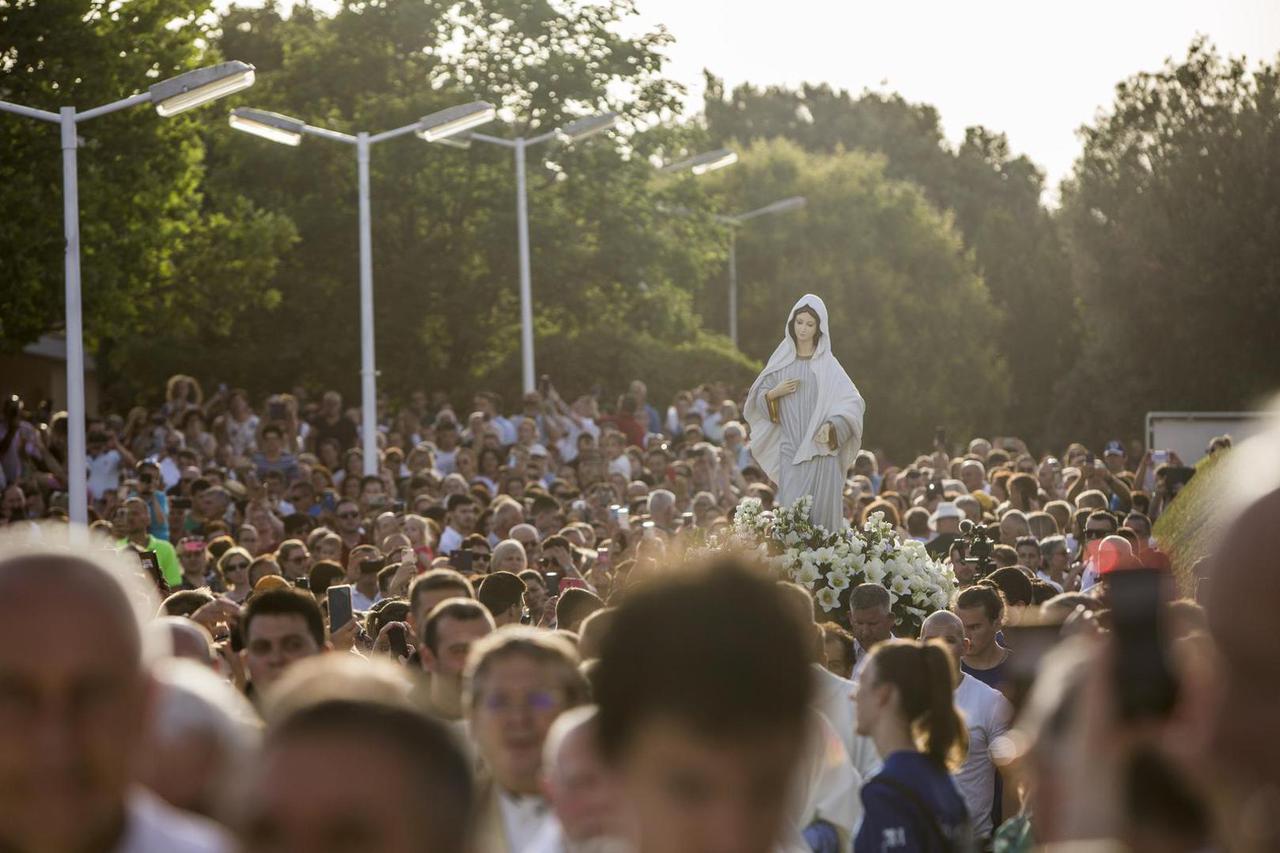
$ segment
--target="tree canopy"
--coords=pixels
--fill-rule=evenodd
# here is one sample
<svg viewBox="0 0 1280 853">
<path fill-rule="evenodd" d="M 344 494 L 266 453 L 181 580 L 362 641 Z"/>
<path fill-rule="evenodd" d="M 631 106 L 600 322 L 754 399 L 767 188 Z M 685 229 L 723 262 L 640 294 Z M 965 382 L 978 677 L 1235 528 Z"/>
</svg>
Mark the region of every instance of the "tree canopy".
<svg viewBox="0 0 1280 853">
<path fill-rule="evenodd" d="M 1252 407 L 1280 383 L 1280 364 L 1270 329 L 1280 312 L 1280 62 L 1249 66 L 1243 58 L 1225 59 L 1203 40 L 1196 40 L 1183 61 L 1170 61 L 1158 71 L 1136 75 L 1117 86 L 1113 105 L 1082 131 L 1084 150 L 1063 190 L 1062 217 L 1069 235 L 1084 321 L 1086 357 L 1065 383 L 1057 414 L 1062 430 L 1096 428 L 1097 423 L 1136 422 L 1149 410 L 1233 410 Z"/>
</svg>

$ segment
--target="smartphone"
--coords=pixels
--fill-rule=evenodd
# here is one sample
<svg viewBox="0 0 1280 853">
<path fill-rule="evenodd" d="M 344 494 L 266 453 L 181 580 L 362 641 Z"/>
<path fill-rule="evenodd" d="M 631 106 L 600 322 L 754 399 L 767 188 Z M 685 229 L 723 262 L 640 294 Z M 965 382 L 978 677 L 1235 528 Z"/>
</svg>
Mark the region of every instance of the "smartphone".
<svg viewBox="0 0 1280 853">
<path fill-rule="evenodd" d="M 1016 652 L 1009 656 L 1008 681 L 1006 685 L 1006 695 L 1017 712 L 1025 705 L 1044 657 L 1061 639 L 1061 622 L 1040 624 L 1024 624 L 1004 627 L 1005 643 Z"/>
<path fill-rule="evenodd" d="M 310 587 L 309 578 L 305 576 L 297 578 L 293 581 L 295 588 L 309 591 Z"/>
<path fill-rule="evenodd" d="M 1166 450 L 1154 450 L 1151 454 L 1151 463 L 1152 467 L 1157 467 L 1168 462 L 1169 460 L 1169 452 Z"/>
<path fill-rule="evenodd" d="M 646 521 L 642 523 L 642 536 L 645 538 L 652 538 L 656 537 L 655 524 L 653 521 Z"/>
<path fill-rule="evenodd" d="M 349 584 L 331 585 L 326 592 L 328 604 L 331 633 L 341 628 L 353 619 L 354 613 L 352 599 L 352 588 Z"/>
<path fill-rule="evenodd" d="M 934 442 L 935 448 L 946 448 L 947 444 L 947 438 L 946 427 L 938 426 L 935 431 Z"/>
<path fill-rule="evenodd" d="M 449 558 L 450 566 L 456 570 L 464 574 L 471 574 L 474 570 L 474 556 L 472 552 L 468 550 L 455 550 L 449 554 Z"/>
<path fill-rule="evenodd" d="M 563 594 L 567 589 L 574 588 L 586 588 L 585 582 L 580 578 L 570 578 L 566 577 L 559 580 L 557 594 Z"/>
<path fill-rule="evenodd" d="M 398 515 L 402 515 L 405 511 L 406 505 L 403 500 L 395 500 L 392 504 L 392 511 Z"/>
<path fill-rule="evenodd" d="M 608 547 L 602 547 L 597 549 L 597 554 L 595 564 L 596 567 L 603 569 L 607 569 L 610 565 L 610 553 Z"/>
<path fill-rule="evenodd" d="M 268 419 L 274 421 L 285 420 L 287 416 L 287 409 L 286 405 L 283 401 L 275 400 L 268 403 Z"/>
<path fill-rule="evenodd" d="M 1119 715 L 1125 721 L 1166 718 L 1175 706 L 1179 695 L 1179 684 L 1170 660 L 1166 621 L 1168 590 L 1166 573 L 1148 568 L 1112 572 L 1108 578 L 1108 595 L 1114 646 L 1113 683 Z"/>
<path fill-rule="evenodd" d="M 544 572 L 544 582 L 547 588 L 548 592 L 558 591 L 559 587 L 559 576 L 557 572 Z"/>
<path fill-rule="evenodd" d="M 1096 456 L 1092 452 L 1088 452 L 1086 459 L 1086 463 L 1087 467 L 1092 468 L 1095 466 L 1096 460 Z"/>
<path fill-rule="evenodd" d="M 388 640 L 392 654 L 398 658 L 403 657 L 408 657 L 410 652 L 407 644 L 404 627 L 401 625 L 392 625 L 388 630 Z"/>
</svg>

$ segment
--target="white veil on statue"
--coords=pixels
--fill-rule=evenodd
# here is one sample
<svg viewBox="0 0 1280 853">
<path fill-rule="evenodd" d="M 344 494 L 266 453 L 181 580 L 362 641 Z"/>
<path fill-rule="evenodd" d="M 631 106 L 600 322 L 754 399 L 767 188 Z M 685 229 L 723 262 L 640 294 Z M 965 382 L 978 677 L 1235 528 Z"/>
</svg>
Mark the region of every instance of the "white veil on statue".
<svg viewBox="0 0 1280 853">
<path fill-rule="evenodd" d="M 779 483 L 781 428 L 771 420 L 763 394 L 759 393 L 761 384 L 769 375 L 791 364 L 797 357 L 796 346 L 789 332 L 791 321 L 800 308 L 809 307 L 818 314 L 821 335 L 809 366 L 818 382 L 818 401 L 809 422 L 806 440 L 798 447 L 796 457 L 786 462 L 793 464 L 804 462 L 818 455 L 831 454 L 830 450 L 817 445 L 816 438 L 820 426 L 838 416 L 845 417 L 853 429 L 853 436 L 837 450 L 842 473 L 849 469 L 861 447 L 865 402 L 855 385 L 832 353 L 832 332 L 825 303 L 815 294 L 805 294 L 793 306 L 785 321 L 783 338 L 748 394 L 744 414 L 750 428 L 750 451 L 769 479 Z"/>
</svg>

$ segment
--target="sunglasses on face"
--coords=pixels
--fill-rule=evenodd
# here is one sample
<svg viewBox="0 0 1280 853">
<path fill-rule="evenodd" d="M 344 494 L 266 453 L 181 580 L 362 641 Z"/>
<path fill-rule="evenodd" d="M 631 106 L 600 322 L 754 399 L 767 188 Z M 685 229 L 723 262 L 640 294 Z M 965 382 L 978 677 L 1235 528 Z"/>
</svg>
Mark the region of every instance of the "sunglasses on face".
<svg viewBox="0 0 1280 853">
<path fill-rule="evenodd" d="M 246 570 L 250 567 L 248 563 L 241 562 L 237 562 L 226 565 L 226 571 L 237 571 Z"/>
<path fill-rule="evenodd" d="M 359 514 L 356 512 L 346 512 L 342 513 L 338 513 L 337 517 L 343 519 L 354 519 L 359 517 Z"/>
<path fill-rule="evenodd" d="M 1104 538 L 1112 533 L 1111 531 L 1105 530 L 1090 530 L 1086 529 L 1084 533 L 1086 540 Z"/>
</svg>

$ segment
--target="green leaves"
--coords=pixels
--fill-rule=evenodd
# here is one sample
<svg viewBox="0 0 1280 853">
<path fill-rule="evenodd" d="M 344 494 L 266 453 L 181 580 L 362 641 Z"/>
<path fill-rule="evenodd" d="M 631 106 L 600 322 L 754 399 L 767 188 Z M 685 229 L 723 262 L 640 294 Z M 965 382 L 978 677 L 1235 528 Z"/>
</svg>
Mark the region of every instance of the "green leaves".
<svg viewBox="0 0 1280 853">
<path fill-rule="evenodd" d="M 1191 45 L 1185 60 L 1134 77 L 1117 87 L 1113 107 L 1083 132 L 1084 150 L 1064 191 L 1062 218 L 1069 231 L 1085 321 L 1087 358 L 1065 387 L 1059 412 L 1066 427 L 1079 427 L 1103 416 L 1135 423 L 1151 409 L 1232 410 L 1251 407 L 1280 382 L 1280 360 L 1275 359 L 1272 325 L 1280 306 L 1280 71 L 1275 61 L 1249 69 L 1242 59 L 1224 59 L 1201 38 Z"/>
</svg>

